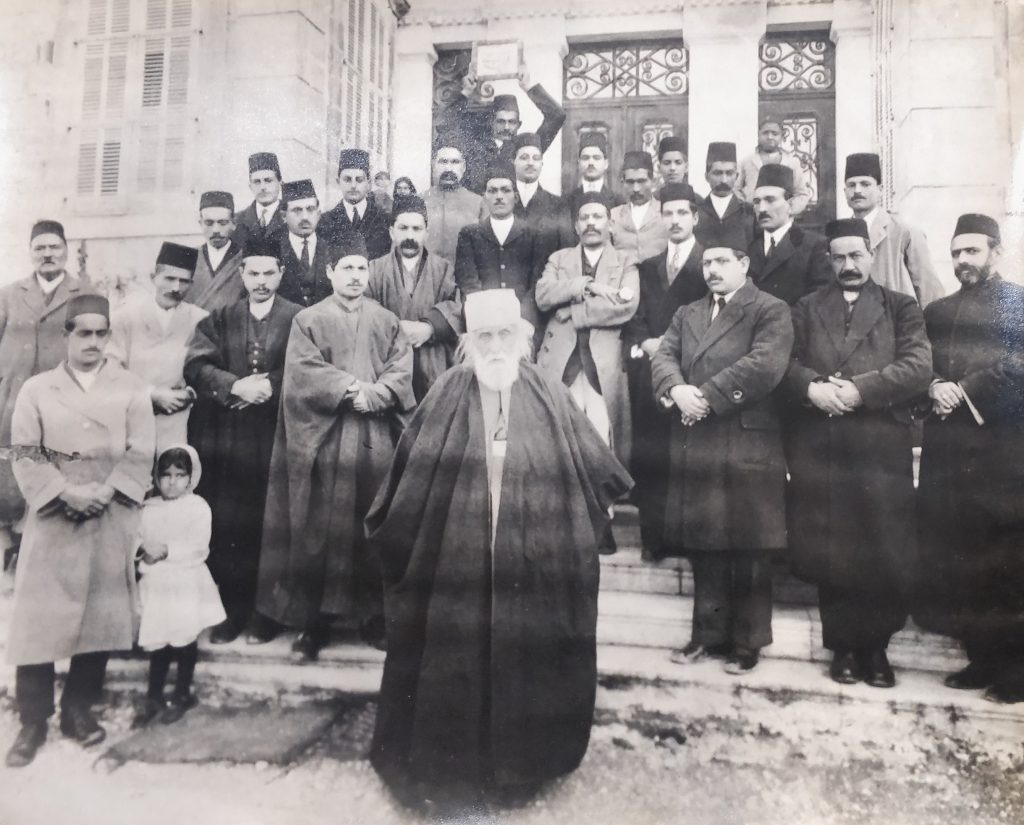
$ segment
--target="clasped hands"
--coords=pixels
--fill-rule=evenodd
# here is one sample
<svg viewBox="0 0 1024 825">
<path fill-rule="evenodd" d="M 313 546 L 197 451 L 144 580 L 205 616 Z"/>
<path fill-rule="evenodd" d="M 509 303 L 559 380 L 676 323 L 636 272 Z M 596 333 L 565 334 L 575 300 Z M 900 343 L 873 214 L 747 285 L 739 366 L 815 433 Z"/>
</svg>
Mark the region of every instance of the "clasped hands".
<svg viewBox="0 0 1024 825">
<path fill-rule="evenodd" d="M 252 405 L 257 405 L 268 402 L 274 393 L 267 373 L 257 373 L 248 375 L 236 380 L 232 385 L 230 392 L 232 397 L 228 404 L 231 409 L 240 410 Z"/>
<path fill-rule="evenodd" d="M 696 386 L 685 384 L 681 384 L 672 387 L 669 391 L 669 396 L 681 414 L 681 420 L 684 426 L 690 426 L 702 420 L 711 412 L 711 408 L 700 389 Z"/>
<path fill-rule="evenodd" d="M 852 381 L 833 376 L 829 376 L 827 381 L 821 381 L 813 382 L 808 386 L 807 397 L 811 404 L 831 416 L 841 416 L 852 411 L 861 406 L 863 402 L 858 389 Z"/>
<path fill-rule="evenodd" d="M 414 348 L 419 348 L 429 341 L 433 333 L 433 329 L 429 323 L 421 321 L 415 321 L 401 320 L 400 323 L 402 330 Z"/>
<path fill-rule="evenodd" d="M 936 381 L 929 388 L 929 396 L 933 402 L 933 410 L 937 415 L 945 416 L 950 414 L 966 400 L 966 394 L 962 387 L 957 383 L 949 381 Z"/>
<path fill-rule="evenodd" d="M 344 399 L 350 401 L 353 408 L 357 412 L 366 414 L 372 412 L 366 393 L 359 382 L 355 381 L 347 388 Z"/>
<path fill-rule="evenodd" d="M 100 514 L 107 508 L 113 499 L 116 490 L 110 485 L 98 482 L 89 482 L 84 484 L 74 485 L 68 485 L 59 497 L 64 507 L 65 516 L 75 521 L 82 521 Z"/>
<path fill-rule="evenodd" d="M 153 407 L 157 413 L 168 415 L 182 411 L 191 405 L 195 399 L 195 392 L 188 386 L 179 388 L 169 387 L 156 387 L 151 390 L 150 394 Z"/>
</svg>

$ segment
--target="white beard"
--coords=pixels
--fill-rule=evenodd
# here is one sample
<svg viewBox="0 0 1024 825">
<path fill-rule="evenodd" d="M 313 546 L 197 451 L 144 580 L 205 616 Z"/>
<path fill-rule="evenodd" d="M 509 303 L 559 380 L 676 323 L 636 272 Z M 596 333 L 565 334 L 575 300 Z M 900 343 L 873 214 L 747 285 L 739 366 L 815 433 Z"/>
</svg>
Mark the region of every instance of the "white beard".
<svg viewBox="0 0 1024 825">
<path fill-rule="evenodd" d="M 481 359 L 474 359 L 474 371 L 481 385 L 495 392 L 507 390 L 515 383 L 519 374 L 519 365 L 517 360 L 501 356 L 481 364 Z"/>
</svg>

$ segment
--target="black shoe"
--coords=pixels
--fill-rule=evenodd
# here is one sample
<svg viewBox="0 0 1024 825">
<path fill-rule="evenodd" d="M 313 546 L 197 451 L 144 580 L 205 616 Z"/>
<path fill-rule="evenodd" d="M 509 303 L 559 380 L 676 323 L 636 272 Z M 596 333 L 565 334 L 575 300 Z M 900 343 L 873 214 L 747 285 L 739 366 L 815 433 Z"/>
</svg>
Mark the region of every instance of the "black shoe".
<svg viewBox="0 0 1024 825">
<path fill-rule="evenodd" d="M 321 630 L 315 629 L 301 632 L 293 643 L 291 649 L 293 657 L 305 662 L 317 661 L 320 650 L 326 643 L 326 633 Z"/>
<path fill-rule="evenodd" d="M 734 675 L 743 675 L 755 669 L 759 661 L 759 651 L 737 648 L 735 654 L 729 657 L 724 668 L 727 673 Z"/>
<path fill-rule="evenodd" d="M 988 701 L 999 704 L 1012 704 L 1024 702 L 1024 684 L 1006 681 L 1008 682 L 997 682 L 987 689 L 983 695 L 983 698 Z"/>
<path fill-rule="evenodd" d="M 887 658 L 885 649 L 879 648 L 863 652 L 858 657 L 864 682 L 871 686 L 881 688 L 891 688 L 895 686 L 896 682 L 894 673 Z"/>
<path fill-rule="evenodd" d="M 385 620 L 383 615 L 375 615 L 363 621 L 360 626 L 360 635 L 363 641 L 379 650 L 386 650 L 386 629 Z"/>
<path fill-rule="evenodd" d="M 849 651 L 835 651 L 829 670 L 830 679 L 840 684 L 854 684 L 860 681 L 861 677 L 860 668 L 853 653 Z"/>
<path fill-rule="evenodd" d="M 617 546 L 612 528 L 610 521 L 602 536 L 598 548 L 599 555 L 614 555 L 617 551 Z"/>
<path fill-rule="evenodd" d="M 673 650 L 670 655 L 670 661 L 677 664 L 692 664 L 710 658 L 728 657 L 731 651 L 728 645 L 715 645 L 707 646 L 691 640 L 684 648 Z"/>
<path fill-rule="evenodd" d="M 5 765 L 11 768 L 25 767 L 33 761 L 38 750 L 46 740 L 47 734 L 47 722 L 45 721 L 23 724 L 14 742 L 6 754 Z"/>
<path fill-rule="evenodd" d="M 240 633 L 240 628 L 230 619 L 229 618 L 212 628 L 209 638 L 210 643 L 216 645 L 229 643 L 234 641 Z"/>
<path fill-rule="evenodd" d="M 60 730 L 67 737 L 78 741 L 82 746 L 87 748 L 100 743 L 106 738 L 106 731 L 96 720 L 91 711 L 87 708 L 75 705 L 71 705 L 62 708 L 60 720 Z"/>
<path fill-rule="evenodd" d="M 143 701 L 133 718 L 131 726 L 134 729 L 145 727 L 163 711 L 167 708 L 167 703 L 161 699 L 157 699 L 147 696 Z"/>
<path fill-rule="evenodd" d="M 171 724 L 180 720 L 187 711 L 198 704 L 198 700 L 192 693 L 184 695 L 172 695 L 166 707 L 160 715 L 159 721 L 163 724 Z"/>
<path fill-rule="evenodd" d="M 944 679 L 944 685 L 950 688 L 960 690 L 973 690 L 986 688 L 994 684 L 995 678 L 994 670 L 988 666 L 971 661 L 965 668 L 949 675 Z"/>
<path fill-rule="evenodd" d="M 249 624 L 249 628 L 245 638 L 246 644 L 253 645 L 265 644 L 271 641 L 279 635 L 282 629 L 281 625 L 271 619 L 260 614 L 254 614 Z"/>
</svg>

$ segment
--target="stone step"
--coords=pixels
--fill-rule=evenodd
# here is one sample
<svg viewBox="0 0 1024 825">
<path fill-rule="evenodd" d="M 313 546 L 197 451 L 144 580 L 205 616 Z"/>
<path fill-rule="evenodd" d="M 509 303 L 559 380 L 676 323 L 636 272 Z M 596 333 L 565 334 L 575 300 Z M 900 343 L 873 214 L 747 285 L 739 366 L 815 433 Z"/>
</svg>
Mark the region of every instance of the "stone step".
<svg viewBox="0 0 1024 825">
<path fill-rule="evenodd" d="M 654 562 L 642 560 L 640 534 L 636 508 L 631 505 L 617 505 L 613 525 L 613 531 L 618 549 L 614 555 L 601 557 L 601 590 L 670 595 L 693 595 L 693 580 L 690 565 L 686 559 L 672 558 Z M 790 574 L 784 564 L 780 562 L 775 565 L 773 580 L 773 597 L 777 604 L 817 606 L 817 594 L 815 586 L 801 581 Z"/>
</svg>

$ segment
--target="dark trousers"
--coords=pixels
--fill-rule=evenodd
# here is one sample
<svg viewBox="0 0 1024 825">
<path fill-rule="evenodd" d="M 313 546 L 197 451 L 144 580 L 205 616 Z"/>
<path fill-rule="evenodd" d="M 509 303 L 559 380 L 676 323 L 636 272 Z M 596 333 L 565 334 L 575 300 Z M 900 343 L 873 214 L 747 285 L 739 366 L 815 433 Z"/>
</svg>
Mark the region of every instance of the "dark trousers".
<svg viewBox="0 0 1024 825">
<path fill-rule="evenodd" d="M 772 566 L 770 553 L 762 551 L 709 551 L 691 553 L 690 558 L 694 581 L 694 600 L 692 640 L 705 646 L 729 645 L 751 651 L 756 651 L 772 642 L 771 626 L 772 606 Z"/>
<path fill-rule="evenodd" d="M 16 701 L 22 724 L 31 724 L 44 721 L 54 714 L 55 670 L 53 662 L 29 665 L 21 665 L 16 668 Z M 61 711 L 70 706 L 76 706 L 87 708 L 100 700 L 109 653 L 104 651 L 80 654 L 72 656 L 61 699 Z"/>
<path fill-rule="evenodd" d="M 909 615 L 906 600 L 897 590 L 880 589 L 873 591 L 848 590 L 828 585 L 818 585 L 819 609 L 822 625 L 823 643 L 826 648 L 833 651 L 883 650 L 888 646 L 891 636 L 903 628 Z"/>
</svg>

